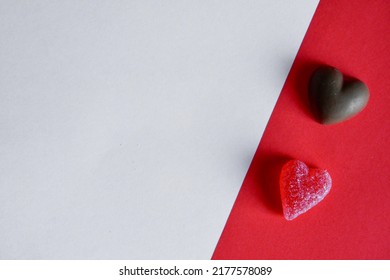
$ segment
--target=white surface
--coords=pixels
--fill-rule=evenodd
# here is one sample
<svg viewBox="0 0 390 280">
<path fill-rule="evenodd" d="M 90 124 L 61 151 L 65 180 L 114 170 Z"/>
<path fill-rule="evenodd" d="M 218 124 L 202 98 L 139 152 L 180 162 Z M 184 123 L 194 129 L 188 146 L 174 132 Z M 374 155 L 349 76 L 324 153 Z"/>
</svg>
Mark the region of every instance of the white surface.
<svg viewBox="0 0 390 280">
<path fill-rule="evenodd" d="M 258 143 L 314 11 L 318 1 L 42 1 L 0 1 L 0 259 L 210 259 Z"/>
</svg>

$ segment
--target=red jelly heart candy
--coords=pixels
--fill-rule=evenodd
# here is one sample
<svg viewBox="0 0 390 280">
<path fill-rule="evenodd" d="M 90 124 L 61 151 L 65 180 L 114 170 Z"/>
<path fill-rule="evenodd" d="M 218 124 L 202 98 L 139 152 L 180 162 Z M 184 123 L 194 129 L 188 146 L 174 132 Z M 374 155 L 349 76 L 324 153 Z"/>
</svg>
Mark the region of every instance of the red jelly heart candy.
<svg viewBox="0 0 390 280">
<path fill-rule="evenodd" d="M 309 169 L 306 164 L 298 160 L 290 160 L 282 168 L 280 179 L 280 191 L 284 216 L 287 220 L 291 220 L 304 213 L 320 202 L 330 191 L 332 182 L 329 174 L 326 170 L 316 169 Z"/>
</svg>

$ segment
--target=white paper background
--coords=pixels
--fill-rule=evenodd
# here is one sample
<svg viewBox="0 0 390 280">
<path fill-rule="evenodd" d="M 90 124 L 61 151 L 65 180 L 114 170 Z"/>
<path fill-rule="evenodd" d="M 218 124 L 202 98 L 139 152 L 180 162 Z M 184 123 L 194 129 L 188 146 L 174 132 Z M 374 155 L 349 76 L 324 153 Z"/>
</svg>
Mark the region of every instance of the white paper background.
<svg viewBox="0 0 390 280">
<path fill-rule="evenodd" d="M 212 254 L 266 124 L 315 9 L 318 1 L 42 1 L 22 1 L 0 0 L 0 259 L 209 259 Z"/>
</svg>

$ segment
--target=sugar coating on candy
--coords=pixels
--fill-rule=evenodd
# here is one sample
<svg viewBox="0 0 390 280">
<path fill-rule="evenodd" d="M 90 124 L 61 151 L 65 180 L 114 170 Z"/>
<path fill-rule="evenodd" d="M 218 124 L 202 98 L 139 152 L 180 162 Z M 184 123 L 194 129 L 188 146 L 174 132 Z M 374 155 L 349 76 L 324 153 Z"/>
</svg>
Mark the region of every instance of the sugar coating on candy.
<svg viewBox="0 0 390 280">
<path fill-rule="evenodd" d="M 283 166 L 280 177 L 280 189 L 283 211 L 284 216 L 287 220 L 291 220 L 304 213 L 320 202 L 330 191 L 332 183 L 331 177 L 327 171 L 322 169 L 309 169 L 306 164 L 298 160 L 290 160 Z"/>
</svg>

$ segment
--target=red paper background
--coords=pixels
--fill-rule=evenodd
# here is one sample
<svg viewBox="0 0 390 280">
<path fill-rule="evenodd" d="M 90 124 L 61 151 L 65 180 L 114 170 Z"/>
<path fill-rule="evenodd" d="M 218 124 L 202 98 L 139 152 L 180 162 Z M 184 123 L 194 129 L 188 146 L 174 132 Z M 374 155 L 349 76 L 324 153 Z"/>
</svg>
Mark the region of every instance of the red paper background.
<svg viewBox="0 0 390 280">
<path fill-rule="evenodd" d="M 390 150 L 389 146 L 390 124 L 390 1 L 368 1 L 330 0 L 320 2 L 282 91 L 228 220 L 212 259 L 390 259 Z M 307 82 L 314 68 L 321 64 L 329 64 L 338 68 L 347 75 L 353 76 L 365 82 L 370 90 L 370 99 L 367 107 L 356 117 L 340 124 L 325 126 L 315 121 L 308 106 L 307 93 Z M 329 195 L 313 209 L 292 221 L 286 221 L 282 215 L 278 181 L 281 166 L 290 158 L 297 158 L 312 166 L 328 169 L 332 177 L 333 185 Z"/>
</svg>

